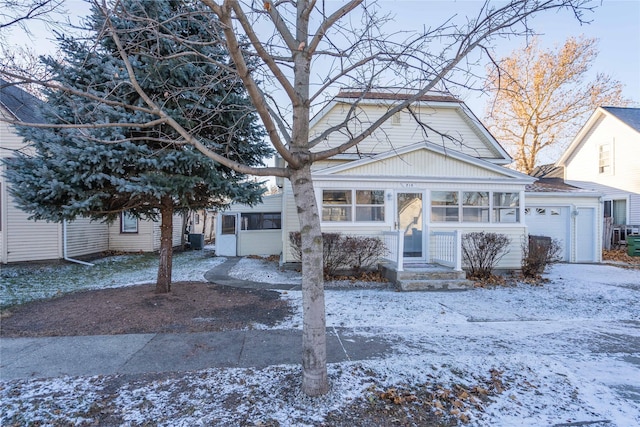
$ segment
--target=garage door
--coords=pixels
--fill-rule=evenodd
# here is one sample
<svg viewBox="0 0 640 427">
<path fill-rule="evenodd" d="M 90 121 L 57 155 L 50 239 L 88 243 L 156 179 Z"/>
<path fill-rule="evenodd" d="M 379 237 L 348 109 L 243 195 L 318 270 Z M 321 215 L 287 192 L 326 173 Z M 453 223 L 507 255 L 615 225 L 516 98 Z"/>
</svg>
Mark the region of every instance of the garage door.
<svg viewBox="0 0 640 427">
<path fill-rule="evenodd" d="M 569 229 L 570 222 L 569 211 L 569 207 L 559 207 L 541 206 L 539 207 L 529 207 L 525 208 L 525 221 L 530 235 L 535 235 L 548 236 L 559 241 L 562 247 L 561 258 L 567 262 L 569 259 Z"/>
</svg>

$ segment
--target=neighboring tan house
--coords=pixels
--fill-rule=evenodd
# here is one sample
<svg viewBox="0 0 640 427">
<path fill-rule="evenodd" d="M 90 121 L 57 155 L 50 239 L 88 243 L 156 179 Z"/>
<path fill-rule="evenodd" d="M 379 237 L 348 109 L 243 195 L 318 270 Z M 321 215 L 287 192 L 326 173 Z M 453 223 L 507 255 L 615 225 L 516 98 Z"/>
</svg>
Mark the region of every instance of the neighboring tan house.
<svg viewBox="0 0 640 427">
<path fill-rule="evenodd" d="M 120 221 L 108 224 L 83 218 L 61 224 L 51 222 L 28 220 L 29 214 L 17 208 L 8 191 L 8 184 L 4 177 L 5 167 L 3 161 L 0 165 L 0 263 L 70 259 L 111 250 L 133 252 L 158 250 L 160 246 L 160 231 L 158 222 L 146 221 L 139 221 L 125 214 L 121 215 Z M 0 79 L 0 117 L 7 120 L 19 120 L 25 122 L 40 122 L 35 106 L 41 101 L 18 87 Z M 0 160 L 10 158 L 16 150 L 29 150 L 28 144 L 16 134 L 12 126 L 0 119 Z M 181 242 L 182 224 L 182 216 L 175 216 L 174 221 L 174 243 L 177 247 Z"/>
<path fill-rule="evenodd" d="M 403 250 L 401 258 L 391 250 L 391 259 L 416 264 L 442 259 L 442 242 L 455 252 L 455 232 L 463 233 L 482 231 L 506 234 L 511 240 L 510 250 L 497 267 L 507 269 L 520 269 L 523 242 L 529 232 L 528 223 L 531 213 L 536 214 L 536 234 L 544 234 L 544 227 L 539 227 L 537 218 L 545 214 L 567 233 L 563 240 L 565 260 L 599 262 L 601 244 L 596 219 L 600 214 L 598 194 L 567 188 L 550 191 L 532 186 L 537 179 L 504 167 L 513 160 L 462 101 L 444 94 L 432 94 L 423 97 L 408 109 L 396 114 L 372 135 L 347 152 L 314 164 L 312 172 L 323 231 L 357 235 L 377 235 L 394 248 L 399 241 Z M 216 246 L 219 255 L 280 254 L 284 263 L 294 261 L 288 238 L 290 232 L 299 230 L 299 223 L 290 183 L 283 181 L 283 192 L 252 208 L 236 204 L 220 215 Z M 362 94 L 354 92 L 341 92 L 314 117 L 310 124 L 311 139 L 345 120 L 345 115 Z M 367 94 L 357 107 L 357 131 L 372 123 L 405 95 L 380 92 Z M 589 236 L 593 250 L 587 255 L 576 251 L 576 233 Z M 316 145 L 317 149 L 331 148 L 345 141 L 346 136 L 334 133 Z M 593 221 L 576 222 L 575 212 L 585 208 L 583 218 L 592 217 Z M 528 205 L 530 198 L 539 210 L 533 212 Z M 423 123 L 419 126 L 416 117 Z"/>
<path fill-rule="evenodd" d="M 612 217 L 614 226 L 629 226 L 630 232 L 638 233 L 640 226 L 640 108 L 600 107 L 595 110 L 555 165 L 564 168 L 564 178 L 566 183 L 582 188 L 597 191 L 603 195 L 603 217 Z"/>
</svg>

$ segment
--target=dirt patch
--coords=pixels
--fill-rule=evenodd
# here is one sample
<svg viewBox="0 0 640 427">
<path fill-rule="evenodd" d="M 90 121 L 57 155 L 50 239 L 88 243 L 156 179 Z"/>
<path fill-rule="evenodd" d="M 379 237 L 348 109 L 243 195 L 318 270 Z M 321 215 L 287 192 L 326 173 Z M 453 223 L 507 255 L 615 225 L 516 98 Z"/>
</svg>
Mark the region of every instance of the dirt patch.
<svg viewBox="0 0 640 427">
<path fill-rule="evenodd" d="M 144 333 L 202 332 L 250 328 L 255 324 L 273 325 L 289 316 L 291 312 L 287 302 L 280 299 L 279 293 L 274 291 L 231 288 L 204 282 L 178 282 L 172 284 L 172 292 L 168 294 L 155 294 L 155 285 L 143 285 L 81 292 L 65 295 L 54 299 L 34 302 L 15 307 L 3 313 L 0 335 L 4 337 L 24 337 L 102 335 Z"/>
</svg>

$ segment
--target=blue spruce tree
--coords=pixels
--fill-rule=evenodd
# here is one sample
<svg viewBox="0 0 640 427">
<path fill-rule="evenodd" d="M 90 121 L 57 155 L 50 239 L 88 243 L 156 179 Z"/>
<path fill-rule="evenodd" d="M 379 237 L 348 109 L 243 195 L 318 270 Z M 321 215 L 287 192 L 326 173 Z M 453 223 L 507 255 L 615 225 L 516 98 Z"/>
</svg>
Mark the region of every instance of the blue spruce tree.
<svg viewBox="0 0 640 427">
<path fill-rule="evenodd" d="M 171 282 L 173 215 L 177 213 L 200 208 L 223 207 L 233 202 L 253 204 L 261 200 L 262 186 L 227 167 L 218 164 L 183 142 L 179 134 L 163 123 L 136 127 L 131 124 L 152 122 L 156 118 L 130 84 L 127 73 L 112 36 L 104 30 L 105 18 L 97 7 L 87 21 L 88 38 L 80 39 L 59 35 L 59 44 L 64 56 L 63 63 L 47 57 L 42 59 L 55 74 L 55 79 L 64 90 L 48 89 L 40 115 L 48 127 L 20 127 L 19 132 L 34 150 L 28 153 L 20 153 L 7 164 L 7 177 L 12 185 L 12 195 L 20 206 L 38 220 L 62 221 L 82 217 L 112 221 L 124 211 L 143 219 L 161 220 L 160 261 L 155 292 L 170 292 Z M 162 104 L 174 119 L 211 150 L 248 165 L 259 165 L 272 152 L 263 141 L 264 134 L 251 104 L 222 44 L 214 38 L 210 43 L 201 43 L 200 33 L 217 33 L 217 22 L 211 14 L 188 2 L 169 0 L 124 0 L 110 19 L 135 69 L 135 77 L 154 100 Z M 91 97 L 75 95 L 74 91 L 89 93 Z"/>
</svg>

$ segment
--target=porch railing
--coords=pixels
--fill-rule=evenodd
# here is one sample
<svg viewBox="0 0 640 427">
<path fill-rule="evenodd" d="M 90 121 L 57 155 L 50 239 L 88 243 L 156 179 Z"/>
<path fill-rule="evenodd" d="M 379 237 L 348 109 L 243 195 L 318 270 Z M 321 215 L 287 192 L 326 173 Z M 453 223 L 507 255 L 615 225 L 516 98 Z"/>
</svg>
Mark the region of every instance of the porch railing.
<svg viewBox="0 0 640 427">
<path fill-rule="evenodd" d="M 392 262 L 396 264 L 397 271 L 403 271 L 403 265 L 404 261 L 403 257 L 404 249 L 404 231 L 400 230 L 395 230 L 393 231 L 384 231 L 382 234 L 384 243 L 389 251 L 386 256 L 385 259 Z"/>
<path fill-rule="evenodd" d="M 462 245 L 461 238 L 462 234 L 460 230 L 452 231 L 437 231 L 429 233 L 431 241 L 427 243 L 431 249 L 429 262 L 435 263 L 452 268 L 456 271 L 462 271 Z M 404 257 L 404 232 L 400 230 L 382 232 L 383 240 L 388 250 L 385 259 L 396 264 L 398 271 L 403 271 Z"/>
<path fill-rule="evenodd" d="M 431 257 L 431 261 L 438 264 L 452 268 L 456 271 L 462 271 L 462 261 L 461 234 L 460 230 L 449 231 L 451 232 L 439 231 L 431 232 L 431 236 L 433 240 Z"/>
</svg>

